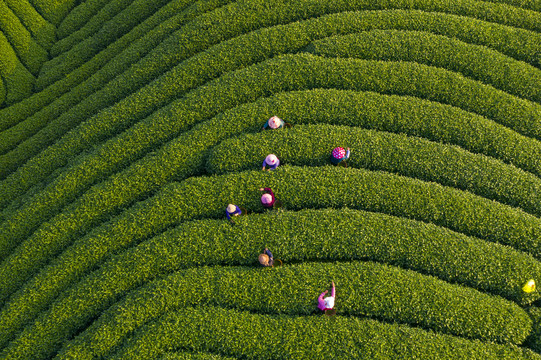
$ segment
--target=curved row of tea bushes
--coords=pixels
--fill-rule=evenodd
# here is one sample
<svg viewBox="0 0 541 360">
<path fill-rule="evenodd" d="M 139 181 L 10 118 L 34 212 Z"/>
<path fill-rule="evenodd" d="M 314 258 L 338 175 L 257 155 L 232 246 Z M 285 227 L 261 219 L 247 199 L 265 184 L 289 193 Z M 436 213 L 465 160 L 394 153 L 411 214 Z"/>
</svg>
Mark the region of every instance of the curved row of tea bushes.
<svg viewBox="0 0 541 360">
<path fill-rule="evenodd" d="M 72 32 L 66 36 L 59 39 L 52 47 L 50 52 L 53 59 L 51 60 L 54 64 L 58 59 L 58 56 L 66 52 L 82 42 L 91 38 L 106 24 L 118 14 L 131 5 L 136 0 L 109 0 L 98 12 L 89 18 L 79 19 L 80 22 L 85 24 L 77 30 Z M 40 74 L 42 76 L 47 67 L 46 63 Z M 83 14 L 77 14 L 77 16 L 81 16 Z"/>
<path fill-rule="evenodd" d="M 531 334 L 523 345 L 528 347 L 539 353 L 541 352 L 541 308 L 539 308 L 539 303 L 535 306 L 531 306 L 526 309 L 532 320 L 533 321 L 532 332 Z"/>
<path fill-rule="evenodd" d="M 0 3 L 0 29 L 6 37 L 16 53 L 18 58 L 33 75 L 37 75 L 41 67 L 48 59 L 47 51 L 39 45 L 29 32 L 6 4 L 3 0 Z"/>
<path fill-rule="evenodd" d="M 4 81 L 0 72 L 0 108 L 3 105 L 6 98 L 6 90 L 4 85 Z"/>
<path fill-rule="evenodd" d="M 463 41 L 486 46 L 499 51 L 507 55 L 535 65 L 539 62 L 538 44 L 541 40 L 541 36 L 531 32 L 519 29 L 513 29 L 500 25 L 454 15 L 438 13 L 428 13 L 420 11 L 389 10 L 384 12 L 378 11 L 366 11 L 354 13 L 344 13 L 327 15 L 320 18 L 298 23 L 287 25 L 287 29 L 281 30 L 281 34 L 274 35 L 271 33 L 282 27 L 261 30 L 266 37 L 277 37 L 276 42 L 282 37 L 295 43 L 290 47 L 285 49 L 281 52 L 294 52 L 307 45 L 313 40 L 323 37 L 378 28 L 429 31 L 439 34 L 457 38 Z M 14 106 L 0 111 L 0 129 L 4 129 L 28 117 L 38 110 L 44 101 L 41 93 L 33 97 L 22 106 Z M 302 40 L 288 35 L 293 35 L 300 32 L 309 32 L 311 39 Z M 161 58 L 149 68 L 159 67 L 166 60 Z M 202 4 L 196 3 L 198 10 L 210 3 L 206 2 Z M 142 75 L 140 71 L 130 75 L 130 79 Z M 194 36 L 201 33 L 201 29 L 195 30 Z M 141 79 L 141 84 L 147 83 Z M 254 45 L 249 43 L 242 46 Z M 221 58 L 226 54 L 220 53 Z M 65 88 L 72 88 L 66 84 Z"/>
<path fill-rule="evenodd" d="M 34 77 L 19 60 L 16 53 L 11 46 L 8 40 L 0 30 L 0 77 L 2 78 L 4 87 L 5 97 L 4 101 L 7 106 L 29 96 L 32 92 L 35 81 Z"/>
<path fill-rule="evenodd" d="M 132 318 L 130 325 L 140 327 L 137 331 L 131 334 L 131 338 L 124 342 L 116 356 L 108 355 L 112 359 L 125 358 L 142 359 L 160 355 L 175 345 L 195 351 L 218 352 L 239 357 L 247 353 L 254 355 L 248 359 L 316 359 L 320 358 L 339 359 L 392 359 L 407 358 L 426 359 L 487 358 L 510 359 L 538 359 L 540 355 L 514 346 L 479 342 L 395 324 L 382 323 L 374 320 L 338 316 L 332 319 L 322 316 L 295 317 L 255 314 L 247 312 L 210 307 L 192 308 L 169 310 L 166 304 L 162 304 L 157 316 L 152 317 L 154 321 L 143 324 L 143 318 L 151 316 L 152 309 L 140 308 L 139 313 Z M 72 351 L 82 359 L 91 359 L 99 350 L 93 353 L 82 347 L 79 352 Z M 118 307 L 116 311 L 119 318 L 134 310 Z M 69 359 L 61 353 L 57 359 Z M 129 329 L 118 329 L 124 333 Z"/>
<path fill-rule="evenodd" d="M 320 32 L 328 27 L 350 27 L 354 24 L 363 28 L 372 28 L 379 25 L 394 28 L 403 26 L 417 28 L 427 27 L 439 33 L 452 33 L 462 39 L 466 38 L 476 43 L 481 43 L 495 48 L 507 54 L 512 54 L 521 58 L 528 57 L 537 63 L 538 51 L 537 44 L 541 39 L 539 34 L 517 29 L 512 29 L 495 24 L 486 23 L 472 19 L 458 17 L 446 14 L 429 14 L 421 12 L 406 13 L 402 12 L 385 12 L 383 19 L 378 13 L 370 14 L 371 19 L 367 19 L 359 24 L 359 20 L 350 15 L 352 24 L 345 23 L 343 19 L 334 19 L 330 16 L 322 23 L 310 30 L 320 37 L 325 35 Z M 230 33 L 238 28 L 239 17 L 248 15 L 240 13 L 230 14 L 233 10 L 233 4 L 224 9 L 220 9 L 203 17 L 190 28 L 181 33 L 180 40 L 196 37 L 201 37 L 202 29 L 211 41 L 209 46 L 222 40 L 225 33 Z M 149 68 L 164 67 L 164 61 L 178 58 L 179 39 L 175 38 L 157 51 L 157 56 L 152 63 L 140 65 L 146 70 L 137 70 L 127 76 L 127 82 L 148 73 Z M 107 90 L 110 95 L 118 91 L 124 94 L 126 84 L 122 82 Z M 258 19 L 271 16 L 266 8 L 254 14 Z M 281 21 L 286 21 L 289 16 L 286 8 Z M 446 21 L 442 23 L 438 18 L 444 16 Z M 255 20 L 247 18 L 243 20 L 248 23 Z M 267 22 L 265 26 L 273 25 L 273 23 Z M 254 13 L 254 8 L 249 10 Z M 425 21 L 420 21 L 419 16 Z M 93 103 L 98 102 L 93 98 Z"/>
<path fill-rule="evenodd" d="M 55 82 L 63 78 L 67 72 L 68 73 L 80 66 L 97 54 L 101 50 L 125 34 L 152 15 L 169 2 L 168 0 L 132 0 L 133 2 L 111 19 L 101 26 L 99 30 L 91 36 L 77 41 L 76 44 L 67 51 L 46 63 L 42 67 L 38 81 L 36 91 L 40 91 Z"/>
<path fill-rule="evenodd" d="M 75 71 L 81 66 L 92 61 L 98 56 L 102 56 L 104 46 L 99 44 L 100 37 L 110 37 L 110 39 L 101 39 L 101 41 L 107 42 L 106 49 L 110 49 L 107 55 L 107 61 L 109 61 L 129 47 L 135 41 L 147 36 L 149 32 L 156 28 L 164 27 L 164 22 L 170 22 L 169 19 L 173 17 L 180 18 L 181 13 L 185 16 L 184 11 L 186 7 L 193 3 L 193 0 L 173 0 L 158 8 L 144 19 L 135 2 L 107 23 L 93 36 L 78 44 L 68 52 L 61 56 L 68 57 L 58 66 L 63 67 L 64 73 Z M 62 77 L 51 79 L 50 73 L 42 73 L 36 83 L 36 87 L 37 91 L 41 91 L 48 87 L 55 82 L 60 81 Z M 140 15 L 132 17 L 131 20 L 136 20 L 135 25 L 123 18 L 134 11 Z M 151 40 L 154 46 L 164 40 L 167 36 L 163 36 L 158 39 Z M 167 29 L 167 35 L 171 34 L 179 28 L 177 27 L 171 27 Z M 71 69 L 66 68 L 67 64 L 76 61 L 78 66 L 71 66 Z M 124 67 L 116 71 L 116 75 L 120 74 L 128 68 Z M 148 50 L 141 54 L 140 58 L 144 57 L 151 50 Z M 120 30 L 127 34 L 119 35 Z M 50 70 L 54 72 L 59 68 Z M 45 63 L 44 67 L 50 65 Z M 119 30 L 114 28 L 119 26 Z"/>
<path fill-rule="evenodd" d="M 263 210 L 259 203 L 259 186 L 269 186 L 275 189 L 283 204 L 289 209 L 333 207 L 350 207 L 375 211 L 431 222 L 477 236 L 534 252 L 537 245 L 538 219 L 512 208 L 457 190 L 381 172 L 331 167 L 305 168 L 282 166 L 276 173 L 270 174 L 258 171 L 202 178 L 192 178 L 180 183 L 174 183 L 167 185 L 153 197 L 136 205 L 72 243 L 72 239 L 66 234 L 73 226 L 85 221 L 85 213 L 66 212 L 55 219 L 57 228 L 38 231 L 20 246 L 2 264 L 0 270 L 1 289 L 7 289 L 1 294 L 3 299 L 22 285 L 21 281 L 51 260 L 52 264 L 28 282 L 24 289 L 47 286 L 53 292 L 70 285 L 116 249 L 129 245 L 147 238 L 183 221 L 204 217 L 224 217 L 224 207 L 232 201 L 251 209 Z M 66 250 L 55 259 L 50 259 L 62 250 Z M 50 296 L 44 291 L 39 291 L 40 296 Z M 81 256 L 90 249 L 91 256 Z"/>
<path fill-rule="evenodd" d="M 532 101 L 541 102 L 541 70 L 530 65 L 510 58 L 483 46 L 468 44 L 458 40 L 425 32 L 385 30 L 375 30 L 367 32 L 331 37 L 315 41 L 309 47 L 309 51 L 316 55 L 336 57 L 357 57 L 365 59 L 396 61 L 411 61 L 444 68 L 461 73 L 466 76 L 493 86 L 509 93 Z"/>
<path fill-rule="evenodd" d="M 163 360 L 235 360 L 236 358 L 228 356 L 224 356 L 215 354 L 205 353 L 200 352 L 196 353 L 186 352 L 166 352 L 158 359 Z"/>
<path fill-rule="evenodd" d="M 541 264 L 530 256 L 507 247 L 466 236 L 429 224 L 383 214 L 347 209 L 325 209 L 294 212 L 254 214 L 236 219 L 236 227 L 223 220 L 202 220 L 185 222 L 175 228 L 130 248 L 119 254 L 119 245 L 123 248 L 134 244 L 110 242 L 108 252 L 118 253 L 93 272 L 88 274 L 77 269 L 82 258 L 100 263 L 105 244 L 97 243 L 77 247 L 78 258 L 62 262 L 57 261 L 26 285 L 5 304 L 0 314 L 0 344 L 5 344 L 17 331 L 54 302 L 54 306 L 40 316 L 47 319 L 48 332 L 74 331 L 95 317 L 111 303 L 116 301 L 127 292 L 161 274 L 201 265 L 256 265 L 257 255 L 264 246 L 271 248 L 275 255 L 287 263 L 301 261 L 342 261 L 366 259 L 400 266 L 436 276 L 449 282 L 458 283 L 505 297 L 522 304 L 530 303 L 539 297 L 538 293 L 525 294 L 520 288 L 527 279 L 541 277 Z M 60 280 L 64 287 L 59 287 L 57 274 L 62 273 L 62 265 L 84 275 Z"/>
<path fill-rule="evenodd" d="M 104 175 L 115 171 L 129 160 L 133 160 L 144 151 L 151 148 L 187 127 L 244 102 L 252 101 L 267 93 L 322 86 L 343 88 L 354 87 L 358 88 L 371 87 L 381 78 L 377 90 L 390 91 L 397 86 L 398 80 L 407 88 L 407 82 L 414 78 L 418 79 L 425 73 L 436 69 L 409 63 L 389 63 L 368 61 L 353 59 L 332 59 L 315 57 L 308 54 L 283 56 L 227 75 L 189 94 L 96 149 L 95 153 L 86 157 L 56 180 L 32 202 L 14 214 L 1 225 L 0 250 L 3 256 L 24 237 L 34 230 L 37 224 L 46 220 L 43 216 L 50 216 L 75 195 Z M 146 183 L 136 187 L 130 186 L 131 196 L 139 196 L 137 187 L 148 187 Z M 154 188 L 163 180 L 153 177 L 151 181 Z M 101 206 L 97 213 L 103 216 L 108 206 Z M 182 114 L 183 122 L 170 120 L 177 118 L 176 114 Z M 93 220 L 87 218 L 86 226 L 90 226 Z M 261 78 L 269 80 L 262 83 Z M 101 200 L 106 196 L 99 195 Z M 430 86 L 426 92 L 434 88 Z M 85 137 L 79 137 L 83 142 Z M 28 211 L 34 214 L 30 217 Z M 201 108 L 203 102 L 206 106 Z"/>
<path fill-rule="evenodd" d="M 56 30 L 54 26 L 41 17 L 27 0 L 4 0 L 7 5 L 30 32 L 36 40 L 44 49 L 49 50 L 56 40 Z"/>
<path fill-rule="evenodd" d="M 501 44 L 520 44 L 520 50 L 533 48 L 526 44 L 531 34 L 518 31 L 510 33 L 510 29 L 495 25 L 448 15 L 405 11 L 385 11 L 336 14 L 306 21 L 261 30 L 216 46 L 212 49 L 215 54 L 204 53 L 190 62 L 197 65 L 198 73 L 197 84 L 202 84 L 201 62 L 206 58 L 219 73 L 213 75 L 207 74 L 207 80 L 220 74 L 284 52 L 294 52 L 309 44 L 312 40 L 338 33 L 354 32 L 375 27 L 392 28 L 422 28 L 427 25 L 430 30 L 495 47 L 505 51 Z M 75 109 L 50 124 L 46 132 L 24 144 L 2 162 L 3 176 L 22 164 L 50 142 L 49 138 L 57 139 L 68 129 L 75 126 L 74 120 L 108 105 L 144 83 L 150 69 L 163 69 L 171 55 L 164 58 L 159 56 L 146 56 L 149 61 L 143 62 L 144 69 L 133 72 L 129 72 L 83 102 L 87 105 L 80 109 Z M 142 92 L 138 92 L 122 102 L 114 106 L 114 112 L 122 111 L 124 122 L 128 119 L 132 122 L 141 116 L 137 111 L 133 120 L 134 109 L 146 110 L 150 107 L 157 108 L 179 95 L 178 80 L 186 78 L 185 67 L 191 64 L 182 64 Z M 8 138 L 26 138 L 55 117 L 44 118 L 39 115 L 29 119 L 20 125 Z M 209 25 L 203 20 L 201 24 L 195 21 L 193 30 L 185 34 L 187 39 L 199 36 L 202 31 L 199 27 L 204 26 L 206 33 Z M 218 28 L 217 34 L 211 33 L 208 38 L 212 40 L 226 30 L 231 31 L 229 24 L 223 19 L 218 23 L 225 22 L 226 29 Z M 274 37 L 274 48 L 262 49 L 256 45 L 269 40 Z M 113 116 L 109 110 L 106 116 L 109 123 L 119 115 Z M 226 67 L 225 60 L 229 56 L 234 63 Z M 216 55 L 224 60 L 224 63 L 216 64 L 215 59 Z M 172 48 L 178 53 L 178 40 Z M 194 70 L 190 69 L 189 78 L 194 78 L 193 74 Z M 490 39 L 486 37 L 485 31 L 490 31 Z M 160 59 L 155 64 L 147 62 Z M 191 47 L 193 43 L 188 43 L 184 46 Z M 205 46 L 212 46 L 211 42 Z M 9 117 L 16 116 L 17 112 Z M 92 143 L 97 143 L 95 138 Z"/>
<path fill-rule="evenodd" d="M 521 344 L 531 331 L 532 321 L 526 312 L 517 305 L 501 298 L 481 293 L 476 290 L 449 284 L 441 280 L 411 271 L 373 262 L 333 263 L 332 264 L 310 263 L 286 266 L 267 271 L 255 268 L 231 267 L 198 268 L 179 272 L 157 281 L 154 292 L 168 298 L 172 308 L 212 305 L 258 312 L 301 316 L 321 314 L 317 306 L 317 296 L 332 278 L 337 285 L 337 295 L 336 306 L 340 314 L 371 317 L 391 322 L 410 324 L 439 332 L 487 341 L 511 344 Z M 74 336 L 66 325 L 58 332 L 51 332 L 51 323 L 59 324 L 59 318 L 41 318 L 26 328 L 0 354 L 6 358 L 41 358 L 57 350 L 62 340 Z"/>
<path fill-rule="evenodd" d="M 296 125 L 293 129 L 284 131 L 268 131 L 257 134 L 249 134 L 225 140 L 213 149 L 209 155 L 207 168 L 210 173 L 236 172 L 260 168 L 264 158 L 270 153 L 277 154 L 282 164 L 317 166 L 330 165 L 330 153 L 337 146 L 353 148 L 353 154 L 347 162 L 352 167 L 386 171 L 427 181 L 434 181 L 443 185 L 457 188 L 522 209 L 539 217 L 541 216 L 541 180 L 537 176 L 483 155 L 473 154 L 458 147 L 430 141 L 421 138 L 378 131 L 331 125 Z"/>
<path fill-rule="evenodd" d="M 29 0 L 32 6 L 40 13 L 42 17 L 55 26 L 58 26 L 64 18 L 68 15 L 71 10 L 79 1 L 75 0 Z"/>
<path fill-rule="evenodd" d="M 539 1 L 535 0 L 530 0 L 526 1 L 522 0 L 487 0 L 491 2 L 502 3 L 503 3 L 514 6 L 532 10 L 537 11 L 541 11 L 541 4 Z"/>
<path fill-rule="evenodd" d="M 3 127 L 20 121 L 20 123 L 4 131 L 1 136 L 0 151 L 4 153 L 52 120 L 58 117 L 62 117 L 63 121 L 73 121 L 74 117 L 84 118 L 89 117 L 95 112 L 99 111 L 95 104 L 96 98 L 90 96 L 154 49 L 156 44 L 161 42 L 177 29 L 197 15 L 200 8 L 182 10 L 189 0 L 173 0 L 159 11 L 137 27 L 61 80 L 31 97 L 0 112 L 0 121 L 5 120 Z M 20 164 L 41 149 L 38 147 L 25 155 Z M 37 146 L 34 138 L 34 142 L 30 147 Z M 2 176 L 4 176 L 6 169 L 2 169 Z M 177 14 L 169 18 L 172 13 Z M 106 98 L 103 93 L 101 97 Z M 56 139 L 61 136 L 57 134 Z"/>
</svg>

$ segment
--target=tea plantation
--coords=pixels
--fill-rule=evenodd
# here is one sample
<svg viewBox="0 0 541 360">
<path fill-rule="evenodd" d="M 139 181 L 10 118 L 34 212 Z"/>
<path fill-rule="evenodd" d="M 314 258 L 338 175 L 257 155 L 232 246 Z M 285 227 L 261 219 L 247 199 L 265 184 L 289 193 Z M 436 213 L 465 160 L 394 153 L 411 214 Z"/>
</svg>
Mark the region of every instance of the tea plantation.
<svg viewBox="0 0 541 360">
<path fill-rule="evenodd" d="M 169 360 L 298 359 L 541 359 L 541 291 L 524 285 L 532 280 L 541 286 L 541 0 L 0 0 L 0 359 L 165 359 Z M 317 308 L 319 295 L 335 281 L 336 286 L 335 315 L 329 316 Z M 267 246 L 283 265 L 262 268 L 257 257 Z M 278 201 L 273 210 L 262 207 L 260 188 L 271 187 Z M 335 147 L 350 148 L 350 158 L 336 166 L 329 160 Z M 262 162 L 271 152 L 281 160 L 275 171 L 262 171 Z M 231 223 L 225 218 L 228 204 L 236 204 L 244 211 Z M 262 130 L 271 116 L 282 118 L 288 127 Z"/>
</svg>

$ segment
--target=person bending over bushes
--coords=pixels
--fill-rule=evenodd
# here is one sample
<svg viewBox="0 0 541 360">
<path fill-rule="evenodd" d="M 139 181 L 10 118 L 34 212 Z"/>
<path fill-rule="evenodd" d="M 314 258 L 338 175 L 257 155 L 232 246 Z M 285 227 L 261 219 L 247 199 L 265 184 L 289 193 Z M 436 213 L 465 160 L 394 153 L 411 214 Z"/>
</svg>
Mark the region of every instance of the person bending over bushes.
<svg viewBox="0 0 541 360">
<path fill-rule="evenodd" d="M 280 162 L 276 155 L 272 154 L 270 154 L 264 159 L 263 163 L 262 170 L 265 171 L 267 170 L 266 168 L 268 165 L 269 169 L 268 170 L 274 170 L 279 166 Z"/>
<path fill-rule="evenodd" d="M 318 300 L 318 308 L 323 311 L 331 313 L 332 308 L 333 309 L 335 302 L 335 286 L 334 281 L 332 281 L 332 285 L 331 296 L 329 296 L 325 298 L 323 297 L 329 292 L 326 290 L 319 295 Z M 332 313 L 334 314 L 334 310 Z"/>
<path fill-rule="evenodd" d="M 242 213 L 241 209 L 237 206 L 232 204 L 229 204 L 226 209 L 226 216 L 229 221 L 233 224 L 235 224 L 231 217 L 232 216 L 238 216 L 242 214 Z"/>
<path fill-rule="evenodd" d="M 279 129 L 284 127 L 285 126 L 289 128 L 291 127 L 291 124 L 284 122 L 283 120 L 276 116 L 272 116 L 264 125 L 261 130 L 271 129 Z"/>
<path fill-rule="evenodd" d="M 343 148 L 341 147 L 337 147 L 333 149 L 331 157 L 331 162 L 335 165 L 337 165 L 342 162 L 347 168 L 347 164 L 346 160 L 348 160 L 350 155 L 350 149 L 348 146 L 347 151 Z"/>
</svg>

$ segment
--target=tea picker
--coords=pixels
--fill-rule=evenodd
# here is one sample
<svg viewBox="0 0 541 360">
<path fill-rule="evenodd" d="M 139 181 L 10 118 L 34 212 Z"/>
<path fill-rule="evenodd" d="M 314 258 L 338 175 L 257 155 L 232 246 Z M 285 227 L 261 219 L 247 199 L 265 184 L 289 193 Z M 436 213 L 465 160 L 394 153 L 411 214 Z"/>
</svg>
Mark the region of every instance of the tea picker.
<svg viewBox="0 0 541 360">
<path fill-rule="evenodd" d="M 348 146 L 347 151 L 343 148 L 341 147 L 337 147 L 333 149 L 331 156 L 331 162 L 336 165 L 341 164 L 347 167 L 347 163 L 346 160 L 348 160 L 350 155 L 350 149 Z"/>
<path fill-rule="evenodd" d="M 333 315 L 337 312 L 332 308 L 334 308 L 335 300 L 335 285 L 333 280 L 332 285 L 331 296 L 329 296 L 325 298 L 323 297 L 329 292 L 326 290 L 318 296 L 318 308 L 323 311 L 324 311 L 326 315 Z"/>
<path fill-rule="evenodd" d="M 232 204 L 229 204 L 226 209 L 226 216 L 229 221 L 233 224 L 235 224 L 233 220 L 232 221 L 231 216 L 238 216 L 242 214 L 242 210 L 237 206 Z"/>
<path fill-rule="evenodd" d="M 281 202 L 275 198 L 275 196 L 271 188 L 261 188 L 258 190 L 266 192 L 261 196 L 261 203 L 263 207 L 268 208 L 272 208 L 276 207 L 280 208 L 281 206 Z"/>
<path fill-rule="evenodd" d="M 269 170 L 274 170 L 279 166 L 280 162 L 276 155 L 272 154 L 270 154 L 263 160 L 262 170 L 265 171 L 267 170 L 266 167 L 269 167 L 268 171 Z"/>
<path fill-rule="evenodd" d="M 258 260 L 261 265 L 265 267 L 269 267 L 280 266 L 282 265 L 282 261 L 278 259 L 276 261 L 273 257 L 273 255 L 271 252 L 268 248 L 265 248 L 263 253 L 259 255 Z"/>
<path fill-rule="evenodd" d="M 261 130 L 265 130 L 269 129 L 273 130 L 282 128 L 285 126 L 290 128 L 291 124 L 284 122 L 283 120 L 276 116 L 272 116 L 264 125 Z"/>
</svg>

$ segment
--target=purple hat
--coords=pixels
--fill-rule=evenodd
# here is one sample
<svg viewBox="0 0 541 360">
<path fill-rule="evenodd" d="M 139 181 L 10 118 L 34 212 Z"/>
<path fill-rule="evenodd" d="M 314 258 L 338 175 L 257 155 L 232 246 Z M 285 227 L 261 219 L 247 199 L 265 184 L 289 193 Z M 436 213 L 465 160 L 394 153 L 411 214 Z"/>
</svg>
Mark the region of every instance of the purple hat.
<svg viewBox="0 0 541 360">
<path fill-rule="evenodd" d="M 272 196 L 269 194 L 263 194 L 261 198 L 261 201 L 264 205 L 268 205 L 272 203 Z"/>
<path fill-rule="evenodd" d="M 265 162 L 270 165 L 275 165 L 277 163 L 278 159 L 275 154 L 270 154 L 265 158 Z"/>
</svg>

